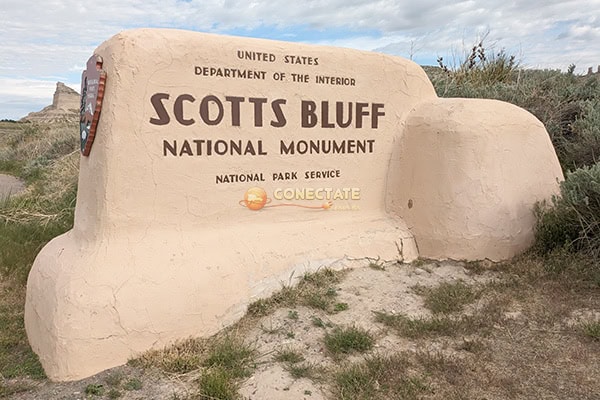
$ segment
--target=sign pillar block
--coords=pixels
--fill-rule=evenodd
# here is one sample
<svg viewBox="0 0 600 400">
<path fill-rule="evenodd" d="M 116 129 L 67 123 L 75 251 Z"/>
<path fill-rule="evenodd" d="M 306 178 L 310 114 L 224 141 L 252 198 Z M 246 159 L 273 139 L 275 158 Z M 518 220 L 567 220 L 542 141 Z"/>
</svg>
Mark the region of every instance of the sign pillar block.
<svg viewBox="0 0 600 400">
<path fill-rule="evenodd" d="M 393 144 L 403 132 L 403 117 L 422 99 L 435 97 L 433 87 L 420 67 L 406 60 L 357 51 L 167 30 L 134 30 L 117 35 L 98 47 L 92 60 L 101 59 L 105 78 L 104 97 L 95 135 L 81 161 L 74 229 L 50 242 L 38 256 L 28 282 L 26 322 L 29 339 L 51 380 L 76 380 L 115 365 L 144 350 L 162 346 L 178 338 L 210 335 L 244 315 L 247 304 L 280 288 L 293 271 L 297 275 L 349 258 L 377 257 L 410 261 L 418 256 L 414 238 L 400 217 L 385 213 L 385 185 Z"/>
<path fill-rule="evenodd" d="M 515 108 L 486 102 L 484 115 L 476 113 L 482 103 L 441 102 L 422 68 L 408 60 L 368 52 L 172 30 L 139 29 L 118 34 L 101 45 L 89 61 L 82 85 L 86 88 L 80 128 L 82 151 L 74 229 L 48 243 L 36 258 L 28 279 L 25 320 L 28 337 L 48 376 L 55 380 L 76 380 L 126 362 L 129 357 L 189 336 L 209 336 L 242 317 L 248 304 L 279 289 L 282 282 L 324 266 L 342 266 L 346 259 L 369 257 L 410 262 L 419 256 L 416 242 L 423 242 L 426 256 L 478 258 L 514 256 L 532 236 L 532 219 L 521 218 L 534 203 L 555 193 L 562 174 L 544 128 Z M 521 169 L 535 171 L 493 184 L 504 171 L 518 171 L 514 162 L 522 163 Z M 503 170 L 503 155 L 486 158 L 497 151 L 518 153 Z M 511 217 L 502 224 L 502 240 L 497 241 L 496 221 Z M 500 117 L 488 118 L 500 107 Z M 497 137 L 502 146 L 489 145 Z M 497 204 L 505 211 L 496 216 Z"/>
</svg>

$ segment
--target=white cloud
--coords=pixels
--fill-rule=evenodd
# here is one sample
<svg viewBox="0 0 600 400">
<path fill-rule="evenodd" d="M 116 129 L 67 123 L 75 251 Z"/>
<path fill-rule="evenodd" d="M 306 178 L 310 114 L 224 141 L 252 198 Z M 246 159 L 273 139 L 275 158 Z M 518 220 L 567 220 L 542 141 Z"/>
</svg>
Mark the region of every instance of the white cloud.
<svg viewBox="0 0 600 400">
<path fill-rule="evenodd" d="M 0 11 L 0 78 L 0 84 L 9 86 L 0 92 L 0 117 L 19 118 L 10 108 L 10 101 L 29 97 L 33 102 L 45 92 L 49 103 L 53 90 L 33 89 L 36 84 L 26 85 L 19 81 L 39 82 L 41 77 L 58 77 L 73 82 L 79 79 L 82 65 L 100 43 L 121 30 L 138 27 L 165 27 L 224 33 L 239 32 L 268 36 L 275 31 L 278 38 L 380 51 L 403 56 L 412 56 L 419 60 L 434 60 L 439 55 L 449 58 L 458 56 L 482 34 L 489 32 L 488 43 L 515 53 L 522 52 L 522 62 L 530 66 L 565 69 L 571 63 L 578 64 L 578 72 L 600 63 L 600 0 L 533 0 L 529 1 L 471 0 L 444 2 L 437 0 L 307 0 L 300 2 L 273 0 L 107 0 L 92 2 L 69 0 L 28 1 L 2 0 Z"/>
</svg>

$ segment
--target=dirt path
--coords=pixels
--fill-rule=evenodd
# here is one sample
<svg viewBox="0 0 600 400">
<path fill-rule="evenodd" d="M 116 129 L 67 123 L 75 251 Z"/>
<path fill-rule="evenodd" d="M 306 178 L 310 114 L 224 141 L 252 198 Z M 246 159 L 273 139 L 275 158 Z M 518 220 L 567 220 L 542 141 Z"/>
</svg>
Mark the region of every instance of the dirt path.
<svg viewBox="0 0 600 400">
<path fill-rule="evenodd" d="M 17 194 L 21 192 L 25 189 L 25 184 L 20 180 L 12 175 L 0 174 L 0 200 L 5 198 L 11 195 Z"/>
</svg>

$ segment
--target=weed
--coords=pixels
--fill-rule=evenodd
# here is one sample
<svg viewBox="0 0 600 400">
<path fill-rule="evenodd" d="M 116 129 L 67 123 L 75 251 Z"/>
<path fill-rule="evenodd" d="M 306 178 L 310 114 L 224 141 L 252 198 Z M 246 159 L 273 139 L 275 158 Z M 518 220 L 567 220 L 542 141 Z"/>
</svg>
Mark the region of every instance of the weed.
<svg viewBox="0 0 600 400">
<path fill-rule="evenodd" d="M 485 348 L 486 347 L 484 343 L 479 339 L 475 338 L 470 340 L 463 338 L 463 341 L 457 347 L 458 350 L 462 350 L 475 354 L 481 353 Z"/>
<path fill-rule="evenodd" d="M 305 378 L 310 379 L 316 381 L 322 380 L 323 374 L 323 370 L 310 363 L 302 363 L 300 364 L 296 363 L 287 365 L 286 369 L 294 379 L 298 379 Z"/>
<path fill-rule="evenodd" d="M 298 363 L 304 361 L 304 358 L 300 352 L 293 350 L 289 349 L 288 349 L 277 352 L 276 356 L 274 357 L 275 361 L 288 363 L 291 364 Z"/>
<path fill-rule="evenodd" d="M 353 365 L 338 372 L 335 377 L 336 387 L 338 398 L 349 399 L 372 399 L 375 397 L 376 389 L 375 384 L 376 380 L 372 375 L 372 371 L 370 371 L 362 364 L 360 365 Z"/>
<path fill-rule="evenodd" d="M 23 319 L 23 313 L 25 298 L 25 286 L 17 282 L 21 278 L 4 279 L 0 273 L 0 376 L 7 378 L 12 378 L 22 376 L 27 376 L 37 379 L 44 378 L 45 374 L 38 359 L 29 346 L 25 333 L 25 329 Z M 2 251 L 0 247 L 0 260 Z M 0 235 L 0 243 L 3 239 Z"/>
<path fill-rule="evenodd" d="M 345 311 L 349 309 L 349 307 L 348 303 L 336 303 L 333 308 L 334 312 L 338 312 Z"/>
<path fill-rule="evenodd" d="M 253 302 L 248 305 L 247 311 L 250 315 L 259 316 L 263 316 L 268 315 L 271 311 L 271 305 L 268 299 L 260 299 Z"/>
<path fill-rule="evenodd" d="M 101 384 L 88 384 L 85 388 L 84 393 L 90 395 L 97 396 L 101 396 L 103 395 L 105 390 L 103 385 Z"/>
<path fill-rule="evenodd" d="M 315 292 L 306 295 L 304 301 L 307 306 L 313 308 L 326 311 L 329 307 L 332 301 L 327 296 L 322 293 Z"/>
<path fill-rule="evenodd" d="M 459 281 L 460 282 L 451 283 L 445 282 L 434 288 L 427 290 L 425 296 L 425 306 L 435 314 L 441 313 L 446 314 L 461 311 L 465 305 L 469 304 L 476 300 L 479 296 L 479 292 L 474 291 L 471 286 Z"/>
<path fill-rule="evenodd" d="M 332 304 L 332 298 L 336 296 L 337 292 L 332 286 L 340 281 L 345 272 L 341 271 L 335 271 L 325 268 L 313 273 L 308 273 L 302 276 L 297 286 L 293 287 L 285 286 L 279 291 L 267 299 L 260 299 L 252 303 L 248 307 L 248 313 L 252 316 L 264 316 L 269 314 L 279 307 L 294 307 L 300 304 L 313 308 L 328 311 Z"/>
<path fill-rule="evenodd" d="M 208 351 L 207 357 L 203 365 L 207 367 L 218 367 L 227 371 L 232 377 L 237 378 L 248 376 L 250 373 L 250 365 L 253 359 L 254 351 L 241 340 L 232 336 L 226 336 L 212 345 Z"/>
<path fill-rule="evenodd" d="M 12 395 L 27 391 L 33 388 L 32 386 L 26 383 L 22 382 L 18 382 L 6 384 L 0 379 L 0 398 L 7 398 Z"/>
<path fill-rule="evenodd" d="M 200 395 L 200 399 L 213 400 L 213 399 L 226 400 L 233 400 L 238 398 L 237 387 L 231 374 L 225 369 L 221 367 L 217 367 L 215 368 L 211 368 L 205 371 L 199 379 Z"/>
<path fill-rule="evenodd" d="M 124 389 L 128 391 L 134 391 L 141 390 L 143 385 L 141 380 L 135 377 L 128 380 L 127 380 L 123 386 Z"/>
<path fill-rule="evenodd" d="M 519 67 L 515 55 L 508 55 L 503 48 L 497 52 L 492 48 L 491 50 L 484 45 L 485 37 L 477 42 L 471 49 L 459 66 L 455 68 L 451 68 L 446 65 L 442 57 L 437 58 L 438 64 L 442 70 L 453 80 L 458 83 L 468 82 L 470 84 L 484 86 L 508 82 Z"/>
<path fill-rule="evenodd" d="M 271 324 L 271 326 L 269 327 L 267 327 L 263 324 L 262 323 L 260 327 L 263 332 L 264 332 L 271 335 L 280 333 L 281 332 L 283 328 L 281 326 L 275 327 Z"/>
<path fill-rule="evenodd" d="M 206 340 L 190 338 L 186 340 L 180 341 L 161 350 L 153 350 L 146 352 L 136 359 L 129 360 L 129 364 L 134 366 L 149 367 L 156 367 L 166 372 L 173 373 L 185 373 L 199 369 L 202 364 L 202 355 L 207 349 L 207 344 Z"/>
<path fill-rule="evenodd" d="M 343 366 L 334 376 L 334 394 L 338 398 L 357 400 L 386 399 L 394 398 L 411 400 L 420 398 L 425 393 L 430 391 L 428 384 L 421 378 L 411 374 L 410 369 L 410 364 L 405 354 L 396 354 L 389 356 L 377 355 L 369 357 L 362 362 Z"/>
<path fill-rule="evenodd" d="M 585 322 L 581 324 L 581 329 L 584 335 L 585 335 L 596 341 L 600 341 L 600 321 L 596 321 L 594 322 Z"/>
<path fill-rule="evenodd" d="M 342 353 L 346 354 L 353 352 L 364 352 L 370 350 L 374 344 L 374 340 L 371 334 L 364 329 L 353 326 L 352 327 L 340 328 L 335 328 L 332 332 L 325 335 L 324 341 L 325 345 L 329 352 L 335 355 Z"/>
<path fill-rule="evenodd" d="M 422 258 L 418 258 L 412 262 L 411 265 L 418 268 L 419 267 L 421 267 L 427 264 L 428 260 Z"/>
<path fill-rule="evenodd" d="M 446 382 L 453 386 L 462 385 L 465 378 L 464 371 L 467 371 L 467 366 L 459 359 L 446 355 L 439 351 L 434 352 L 426 351 L 420 351 L 416 353 L 415 357 L 417 361 L 425 370 L 429 374 L 444 378 Z"/>
<path fill-rule="evenodd" d="M 369 268 L 376 270 L 385 271 L 385 267 L 384 263 L 379 262 L 375 261 L 371 261 L 368 265 Z"/>
<path fill-rule="evenodd" d="M 110 386 L 119 386 L 121 383 L 124 377 L 122 373 L 120 372 L 114 372 L 109 375 L 105 378 L 105 382 Z"/>
<path fill-rule="evenodd" d="M 460 322 L 447 316 L 434 316 L 430 318 L 411 318 L 402 314 L 389 314 L 382 312 L 375 312 L 375 321 L 395 329 L 399 335 L 411 338 L 418 338 L 436 336 L 448 336 L 453 335 L 457 332 L 457 328 L 460 326 Z"/>
<path fill-rule="evenodd" d="M 317 327 L 324 328 L 325 328 L 325 324 L 323 320 L 321 318 L 314 316 L 311 319 L 312 325 Z"/>
<path fill-rule="evenodd" d="M 298 320 L 298 312 L 295 310 L 289 310 L 288 313 L 287 318 L 294 320 Z"/>
<path fill-rule="evenodd" d="M 311 319 L 312 325 L 317 327 L 325 329 L 326 327 L 330 327 L 334 326 L 330 323 L 332 322 L 325 322 L 320 318 L 316 316 L 313 316 Z"/>
</svg>

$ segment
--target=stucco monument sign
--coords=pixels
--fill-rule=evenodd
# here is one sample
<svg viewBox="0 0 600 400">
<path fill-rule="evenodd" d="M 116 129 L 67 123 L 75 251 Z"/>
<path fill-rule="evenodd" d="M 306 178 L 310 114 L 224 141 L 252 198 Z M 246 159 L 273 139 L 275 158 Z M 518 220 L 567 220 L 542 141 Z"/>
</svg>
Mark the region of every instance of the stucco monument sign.
<svg viewBox="0 0 600 400">
<path fill-rule="evenodd" d="M 94 139 L 83 144 L 74 229 L 51 241 L 39 254 L 29 275 L 25 315 L 28 338 L 51 380 L 74 380 L 125 362 L 131 356 L 187 336 L 207 336 L 240 318 L 251 301 L 270 294 L 291 276 L 356 257 L 409 261 L 419 257 L 503 260 L 527 248 L 532 239 L 532 204 L 555 193 L 562 173 L 544 126 L 525 110 L 494 100 L 439 99 L 422 68 L 407 60 L 368 52 L 169 30 L 135 30 L 116 35 L 98 48 L 88 64 L 88 76 L 103 75 L 103 99 L 84 121 L 96 121 Z"/>
</svg>

